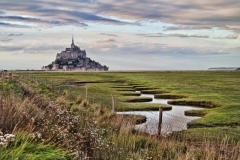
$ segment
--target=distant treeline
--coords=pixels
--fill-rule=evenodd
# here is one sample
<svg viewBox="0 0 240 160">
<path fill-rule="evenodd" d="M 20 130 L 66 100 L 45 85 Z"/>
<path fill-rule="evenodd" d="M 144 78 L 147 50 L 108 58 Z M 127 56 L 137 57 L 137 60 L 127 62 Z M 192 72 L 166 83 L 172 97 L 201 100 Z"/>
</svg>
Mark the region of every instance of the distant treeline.
<svg viewBox="0 0 240 160">
<path fill-rule="evenodd" d="M 215 68 L 209 68 L 209 70 L 240 70 L 240 67 L 217 67 Z"/>
</svg>

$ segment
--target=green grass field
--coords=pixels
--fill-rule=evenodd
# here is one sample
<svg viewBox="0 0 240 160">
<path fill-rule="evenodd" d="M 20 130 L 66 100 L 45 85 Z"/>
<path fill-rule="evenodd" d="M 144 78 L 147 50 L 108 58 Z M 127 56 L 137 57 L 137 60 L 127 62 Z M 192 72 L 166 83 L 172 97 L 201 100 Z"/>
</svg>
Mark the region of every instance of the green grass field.
<svg viewBox="0 0 240 160">
<path fill-rule="evenodd" d="M 71 92 L 76 96 L 80 95 L 84 98 L 86 91 L 85 87 L 88 86 L 88 97 L 91 103 L 99 103 L 104 106 L 111 107 L 112 101 L 111 95 L 113 94 L 115 101 L 115 110 L 156 110 L 160 105 L 137 103 L 126 103 L 127 100 L 133 101 L 138 98 L 134 96 L 127 96 L 127 94 L 135 94 L 132 87 L 137 87 L 143 91 L 148 91 L 157 95 L 157 93 L 161 94 L 176 95 L 188 98 L 183 98 L 173 101 L 202 102 L 207 102 L 213 104 L 217 107 L 204 110 L 207 114 L 200 119 L 191 122 L 190 127 L 197 127 L 222 126 L 229 127 L 240 126 L 240 71 L 149 71 L 143 72 L 137 72 L 37 72 L 39 73 L 32 72 L 26 73 L 40 78 L 47 78 L 52 80 L 56 86 L 60 83 L 70 82 L 83 82 L 78 86 L 60 86 L 61 90 L 70 88 Z M 200 116 L 203 111 L 200 111 Z"/>
<path fill-rule="evenodd" d="M 15 72 L 13 76 L 25 83 L 31 88 L 35 90 L 47 101 L 56 101 L 59 105 L 67 108 L 73 110 L 73 114 L 85 117 L 88 115 L 96 121 L 99 121 L 99 125 L 103 128 L 110 131 L 104 136 L 106 143 L 111 142 L 117 146 L 112 158 L 117 155 L 119 156 L 117 151 L 122 149 L 121 146 L 127 146 L 123 151 L 125 155 L 123 159 L 132 155 L 139 157 L 144 156 L 149 157 L 150 153 L 155 157 L 159 155 L 165 156 L 169 159 L 179 157 L 184 158 L 185 154 L 190 153 L 196 158 L 201 159 L 210 155 L 220 158 L 222 155 L 218 153 L 218 148 L 215 143 L 221 146 L 231 144 L 235 145 L 240 139 L 240 71 L 139 71 L 137 72 Z M 139 98 L 139 93 L 134 92 L 136 88 L 143 93 L 150 93 L 155 95 L 155 97 L 166 98 L 172 98 L 171 104 L 192 104 L 206 109 L 195 111 L 188 111 L 186 115 L 197 115 L 203 117 L 189 123 L 189 129 L 181 132 L 173 134 L 173 138 L 168 139 L 168 142 L 163 140 L 159 143 L 153 138 L 145 137 L 141 134 L 134 135 L 125 129 L 129 127 L 120 127 L 126 122 L 119 124 L 123 120 L 111 113 L 113 102 L 115 111 L 144 110 L 157 110 L 160 106 L 165 110 L 171 109 L 171 105 L 140 103 L 148 99 Z M 0 89 L 7 95 L 12 93 L 22 95 L 22 99 L 24 99 L 23 91 L 13 82 L 1 81 Z M 210 144 L 214 149 L 214 154 L 208 151 L 212 149 L 205 150 L 200 147 L 202 155 L 190 149 L 198 146 L 199 142 L 202 145 L 208 143 L 208 141 L 215 142 Z M 95 152 L 98 156 L 102 155 L 101 152 L 108 153 L 107 147 Z M 141 148 L 149 148 L 151 151 L 146 155 L 141 152 Z M 234 147 L 233 156 L 239 155 L 238 148 Z M 112 123 L 120 128 L 113 132 Z M 140 120 L 145 118 L 144 117 L 134 117 L 135 121 Z M 175 152 L 174 147 L 179 148 L 179 152 Z M 179 137 L 179 133 L 181 138 L 176 141 L 174 137 Z M 131 121 L 131 118 L 125 118 L 125 120 Z M 231 152 L 228 148 L 226 154 Z M 159 150 L 153 150 L 153 148 L 159 148 Z M 192 146 L 190 142 L 194 142 Z M 110 155 L 106 154 L 106 157 Z M 124 130 L 120 132 L 117 131 Z"/>
</svg>

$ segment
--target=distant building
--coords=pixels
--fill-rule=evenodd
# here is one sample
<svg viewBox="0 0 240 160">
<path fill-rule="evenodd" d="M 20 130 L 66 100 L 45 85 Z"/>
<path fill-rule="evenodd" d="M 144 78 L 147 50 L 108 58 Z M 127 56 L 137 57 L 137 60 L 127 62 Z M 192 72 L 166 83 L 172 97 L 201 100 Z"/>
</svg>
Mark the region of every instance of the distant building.
<svg viewBox="0 0 240 160">
<path fill-rule="evenodd" d="M 40 68 L 43 70 L 47 70 L 45 71 L 51 70 L 49 66 L 44 66 Z"/>
<path fill-rule="evenodd" d="M 207 70 L 240 70 L 240 67 L 216 67 L 214 68 L 210 68 Z"/>
<path fill-rule="evenodd" d="M 72 41 L 71 48 L 66 48 L 65 51 L 60 52 L 62 53 L 57 53 L 55 61 L 51 64 L 47 66 L 43 66 L 42 69 L 43 70 L 62 70 L 66 71 L 70 70 L 89 71 L 108 71 L 109 69 L 109 67 L 102 65 L 98 62 L 96 62 L 88 57 L 87 58 L 86 52 L 85 50 L 81 50 L 80 47 L 79 47 L 74 44 L 74 40 L 72 36 Z M 52 68 L 49 67 L 51 66 Z"/>
<path fill-rule="evenodd" d="M 53 64 L 52 70 L 58 70 L 59 68 L 59 64 Z"/>
<path fill-rule="evenodd" d="M 68 66 L 66 65 L 64 65 L 63 68 L 63 70 L 68 70 Z"/>
</svg>

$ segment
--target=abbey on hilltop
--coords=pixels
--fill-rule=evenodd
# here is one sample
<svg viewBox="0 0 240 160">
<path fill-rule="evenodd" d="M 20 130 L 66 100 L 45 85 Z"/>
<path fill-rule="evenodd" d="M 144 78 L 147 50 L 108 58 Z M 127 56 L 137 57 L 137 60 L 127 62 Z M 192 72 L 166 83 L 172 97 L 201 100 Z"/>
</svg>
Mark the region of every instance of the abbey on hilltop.
<svg viewBox="0 0 240 160">
<path fill-rule="evenodd" d="M 85 50 L 81 50 L 80 47 L 79 47 L 74 44 L 74 40 L 72 36 L 72 41 L 71 48 L 66 48 L 66 50 L 61 52 L 62 53 L 57 53 L 55 61 L 51 62 L 53 63 L 47 66 L 43 66 L 42 69 L 43 70 L 66 71 L 90 71 L 108 71 L 109 68 L 107 66 L 103 65 L 102 65 L 98 62 L 94 61 L 87 57 L 86 52 Z"/>
</svg>

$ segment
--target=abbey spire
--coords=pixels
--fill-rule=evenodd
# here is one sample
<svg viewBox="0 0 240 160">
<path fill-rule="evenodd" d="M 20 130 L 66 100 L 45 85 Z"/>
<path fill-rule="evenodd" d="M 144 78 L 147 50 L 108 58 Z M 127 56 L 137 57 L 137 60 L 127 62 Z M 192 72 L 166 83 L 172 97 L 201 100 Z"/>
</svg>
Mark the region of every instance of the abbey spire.
<svg viewBox="0 0 240 160">
<path fill-rule="evenodd" d="M 74 48 L 75 44 L 74 43 L 73 34 L 72 37 L 72 41 L 71 48 Z"/>
</svg>

